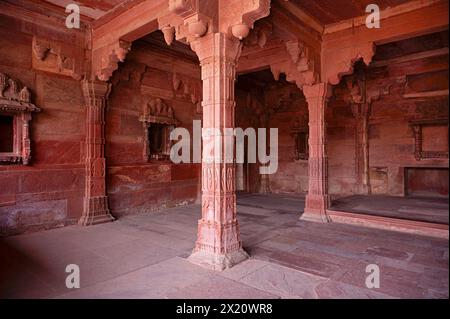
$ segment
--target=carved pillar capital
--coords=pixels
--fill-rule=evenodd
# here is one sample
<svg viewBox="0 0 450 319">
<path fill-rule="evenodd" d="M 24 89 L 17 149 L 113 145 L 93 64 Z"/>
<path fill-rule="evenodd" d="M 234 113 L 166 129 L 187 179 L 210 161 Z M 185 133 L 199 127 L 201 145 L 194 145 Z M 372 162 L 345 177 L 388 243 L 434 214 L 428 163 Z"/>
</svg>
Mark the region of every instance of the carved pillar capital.
<svg viewBox="0 0 450 319">
<path fill-rule="evenodd" d="M 99 48 L 94 49 L 92 55 L 92 62 L 93 74 L 98 80 L 106 82 L 110 79 L 114 71 L 118 69 L 118 63 L 124 61 L 127 54 L 131 48 L 131 43 L 127 41 L 121 40 L 115 40 L 110 44 L 106 46 Z"/>
<path fill-rule="evenodd" d="M 315 99 L 320 99 L 324 101 L 324 102 L 328 102 L 329 99 L 332 95 L 332 86 L 326 83 L 316 83 L 318 84 L 308 85 L 304 85 L 303 88 L 303 93 L 309 104 L 309 101 L 313 101 Z"/>
<path fill-rule="evenodd" d="M 196 53 L 199 58 L 202 69 L 208 62 L 212 62 L 212 59 L 220 59 L 225 62 L 236 64 L 236 63 L 240 56 L 242 49 L 242 43 L 237 38 L 231 37 L 226 34 L 222 33 L 212 33 L 196 40 L 191 43 L 191 47 Z"/>
<path fill-rule="evenodd" d="M 98 105 L 99 102 L 104 103 L 108 99 L 110 92 L 111 88 L 111 84 L 107 82 L 96 81 L 86 80 L 81 81 L 83 94 L 85 101 L 86 106 L 91 106 Z"/>
<path fill-rule="evenodd" d="M 232 0 L 220 0 L 199 2 L 198 0 L 169 0 L 168 14 L 158 18 L 159 28 L 163 31 L 166 41 L 170 46 L 175 36 L 177 40 L 184 40 L 190 43 L 209 34 L 219 33 L 241 40 L 248 36 L 249 32 L 253 27 L 255 21 L 269 15 L 270 11 L 270 0 L 254 0 L 250 1 Z"/>
</svg>

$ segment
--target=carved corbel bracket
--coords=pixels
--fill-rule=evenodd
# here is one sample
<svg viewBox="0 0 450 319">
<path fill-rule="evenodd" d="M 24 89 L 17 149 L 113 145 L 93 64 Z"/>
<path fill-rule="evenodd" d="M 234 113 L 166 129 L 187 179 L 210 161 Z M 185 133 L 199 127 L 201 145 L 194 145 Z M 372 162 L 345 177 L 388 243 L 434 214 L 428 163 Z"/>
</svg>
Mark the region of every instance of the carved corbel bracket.
<svg viewBox="0 0 450 319">
<path fill-rule="evenodd" d="M 202 37 L 211 31 L 210 27 L 213 23 L 212 15 L 207 8 L 198 6 L 198 0 L 169 0 L 169 14 L 158 18 L 159 29 L 163 32 L 165 40 L 168 45 L 171 45 L 175 39 L 182 42 L 190 43 L 196 39 Z"/>
<path fill-rule="evenodd" d="M 164 34 L 166 43 L 170 45 L 174 39 L 185 42 L 190 43 L 210 33 L 223 33 L 229 36 L 233 36 L 241 40 L 248 36 L 250 29 L 252 29 L 255 21 L 269 15 L 270 11 L 270 0 L 264 0 L 242 1 L 238 0 L 216 1 L 204 6 L 199 6 L 199 2 L 195 0 L 169 0 L 169 14 L 158 19 L 159 28 Z M 263 35 L 259 42 L 264 43 Z"/>
<path fill-rule="evenodd" d="M 202 93 L 201 82 L 198 80 L 174 73 L 173 72 L 172 78 L 172 82 L 175 96 L 180 96 L 188 99 L 194 104 L 195 104 L 201 101 Z M 181 93 L 178 92 L 181 91 Z"/>
<path fill-rule="evenodd" d="M 255 21 L 268 16 L 270 13 L 270 0 L 243 1 L 235 0 L 231 0 L 227 1 L 220 1 L 220 7 L 221 21 L 219 27 L 220 31 L 227 34 L 231 34 L 240 40 L 248 36 L 249 32 L 253 28 Z"/>
<path fill-rule="evenodd" d="M 124 61 L 127 54 L 131 48 L 131 43 L 127 41 L 119 40 L 113 44 L 93 51 L 93 71 L 96 77 L 100 80 L 105 82 L 109 80 L 112 75 L 114 71 L 118 69 L 118 63 Z"/>
<path fill-rule="evenodd" d="M 286 80 L 289 82 L 295 83 L 301 90 L 304 85 L 309 85 L 314 84 L 317 80 L 317 74 L 312 71 L 308 71 L 302 72 L 298 71 L 296 66 L 290 59 L 285 61 L 271 64 L 270 67 L 275 80 L 279 80 L 281 73 L 284 73 L 286 76 Z"/>
<path fill-rule="evenodd" d="M 317 82 L 319 77 L 317 72 L 315 70 L 314 60 L 310 51 L 302 42 L 296 40 L 286 42 L 285 47 L 285 58 L 281 61 L 269 64 L 275 80 L 279 80 L 280 74 L 283 73 L 286 75 L 286 81 L 294 83 L 302 90 L 303 85 L 311 85 Z"/>
<path fill-rule="evenodd" d="M 358 60 L 362 59 L 367 66 L 371 62 L 375 52 L 375 46 L 373 42 L 368 42 L 361 45 L 338 50 L 327 50 L 322 56 L 322 78 L 329 83 L 333 85 L 338 84 L 344 75 L 352 74 L 354 65 Z"/>
<path fill-rule="evenodd" d="M 257 45 L 261 48 L 263 48 L 266 44 L 268 39 L 272 36 L 273 30 L 273 25 L 270 21 L 262 20 L 260 21 L 258 21 L 258 22 L 248 36 L 244 41 L 244 45 L 249 47 Z"/>
<path fill-rule="evenodd" d="M 352 105 L 355 104 L 360 104 L 364 102 L 363 91 L 362 93 L 361 83 L 354 77 L 347 77 L 345 81 L 345 83 L 349 91 L 350 95 L 350 101 Z"/>
<path fill-rule="evenodd" d="M 83 71 L 84 50 L 61 42 L 46 40 L 34 36 L 32 43 L 32 65 L 34 69 L 69 76 L 77 80 L 81 79 Z"/>
</svg>

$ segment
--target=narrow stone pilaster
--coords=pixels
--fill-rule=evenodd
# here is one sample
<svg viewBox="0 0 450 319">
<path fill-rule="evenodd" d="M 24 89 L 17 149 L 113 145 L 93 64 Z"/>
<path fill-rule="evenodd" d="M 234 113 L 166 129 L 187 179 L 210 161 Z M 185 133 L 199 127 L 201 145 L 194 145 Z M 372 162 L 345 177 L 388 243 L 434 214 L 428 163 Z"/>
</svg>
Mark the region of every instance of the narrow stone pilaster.
<svg viewBox="0 0 450 319">
<path fill-rule="evenodd" d="M 106 171 L 106 163 L 104 151 L 105 145 L 105 113 L 106 103 L 110 90 L 110 84 L 97 81 L 91 81 L 83 80 L 82 86 L 86 107 L 86 168 L 85 166 L 86 174 L 85 189 L 84 208 L 83 213 L 78 223 L 84 226 L 113 221 L 114 219 L 109 211 L 106 193 L 106 183 L 105 179 Z"/>
<path fill-rule="evenodd" d="M 331 92 L 331 87 L 325 83 L 320 83 L 313 85 L 307 85 L 303 86 L 303 92 L 307 100 L 309 116 L 309 186 L 304 212 L 300 218 L 306 220 L 324 222 L 329 222 L 330 219 L 326 212 L 330 204 L 328 192 L 328 160 L 326 152 L 326 130 L 325 111 Z"/>
<path fill-rule="evenodd" d="M 235 128 L 235 100 L 234 91 L 236 72 L 236 63 L 241 51 L 241 41 L 221 33 L 212 33 L 195 41 L 191 45 L 199 57 L 201 66 L 203 86 L 203 128 L 202 141 L 203 145 L 202 164 L 202 216 L 198 224 L 198 236 L 194 250 L 189 260 L 195 263 L 217 270 L 228 268 L 248 258 L 247 253 L 243 250 L 239 236 L 239 227 L 236 214 L 235 173 L 234 157 L 226 158 L 226 147 L 234 147 L 234 137 L 226 135 L 226 128 Z"/>
</svg>

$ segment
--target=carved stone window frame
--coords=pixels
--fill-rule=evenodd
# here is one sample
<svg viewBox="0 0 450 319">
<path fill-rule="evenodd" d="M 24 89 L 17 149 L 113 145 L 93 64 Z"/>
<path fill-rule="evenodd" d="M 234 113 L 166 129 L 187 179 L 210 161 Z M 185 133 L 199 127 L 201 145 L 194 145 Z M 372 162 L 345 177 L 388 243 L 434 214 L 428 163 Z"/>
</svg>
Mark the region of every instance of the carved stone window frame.
<svg viewBox="0 0 450 319">
<path fill-rule="evenodd" d="M 150 98 L 144 104 L 143 109 L 143 113 L 139 119 L 142 124 L 144 129 L 143 150 L 143 159 L 146 163 L 151 160 L 168 160 L 170 156 L 171 141 L 170 140 L 170 133 L 179 123 L 175 116 L 172 108 L 164 103 L 162 99 L 158 98 Z M 151 154 L 151 150 L 149 136 L 149 132 L 151 125 L 156 125 L 154 124 L 165 125 L 165 131 L 162 136 L 165 138 L 163 149 L 160 154 Z"/>
<path fill-rule="evenodd" d="M 410 125 L 414 133 L 415 142 L 414 155 L 417 161 L 425 159 L 449 159 L 449 151 L 423 151 L 423 133 L 422 131 L 423 127 L 436 126 L 444 126 L 449 124 L 448 118 L 442 118 L 440 119 L 422 120 L 418 120 L 410 121 L 409 125 Z"/>
<path fill-rule="evenodd" d="M 31 148 L 29 124 L 32 118 L 31 114 L 34 112 L 40 112 L 40 109 L 31 103 L 31 95 L 29 90 L 26 86 L 22 86 L 18 80 L 11 78 L 7 75 L 0 72 L 0 116 L 13 116 L 13 148 L 12 152 L 4 152 L 0 153 L 0 165 L 5 164 L 14 164 L 21 163 L 24 165 L 28 165 L 31 159 Z"/>
<path fill-rule="evenodd" d="M 301 160 L 307 161 L 309 158 L 309 130 L 307 126 L 301 126 L 303 127 L 295 126 L 291 128 L 291 135 L 294 137 L 295 149 L 294 159 L 298 161 Z M 297 139 L 298 139 L 300 134 L 305 134 L 305 144 L 304 146 L 305 152 L 300 152 L 298 148 L 298 143 Z"/>
</svg>

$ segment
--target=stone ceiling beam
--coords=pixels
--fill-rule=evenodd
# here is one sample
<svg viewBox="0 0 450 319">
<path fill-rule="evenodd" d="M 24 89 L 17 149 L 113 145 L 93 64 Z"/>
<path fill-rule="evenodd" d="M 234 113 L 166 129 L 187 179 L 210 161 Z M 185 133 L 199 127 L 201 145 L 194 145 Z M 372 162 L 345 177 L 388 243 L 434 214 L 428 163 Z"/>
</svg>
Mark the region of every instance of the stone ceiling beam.
<svg viewBox="0 0 450 319">
<path fill-rule="evenodd" d="M 102 81 L 108 81 L 114 72 L 118 67 L 118 62 L 124 61 L 126 55 L 131 47 L 131 42 L 158 29 L 157 18 L 168 14 L 168 0 L 145 0 L 116 16 L 105 23 L 92 29 L 92 67 L 91 78 L 97 78 Z"/>
<path fill-rule="evenodd" d="M 334 85 L 338 83 L 343 75 L 351 74 L 353 70 L 353 64 L 358 60 L 362 58 L 366 64 L 370 63 L 375 53 L 375 45 L 396 41 L 448 29 L 448 1 L 440 1 L 430 0 L 426 1 L 421 1 L 422 5 L 418 6 L 416 2 L 410 3 L 414 10 L 408 10 L 404 5 L 401 14 L 385 14 L 389 10 L 392 12 L 393 8 L 382 11 L 380 17 L 387 16 L 381 19 L 381 28 L 377 29 L 375 28 L 369 29 L 363 24 L 356 27 L 343 29 L 335 27 L 336 32 L 331 32 L 329 27 L 323 37 L 321 59 L 322 65 L 321 70 L 321 81 L 330 83 Z"/>
<path fill-rule="evenodd" d="M 284 10 L 289 12 L 299 20 L 311 27 L 313 29 L 320 34 L 324 33 L 324 25 L 321 23 L 314 17 L 297 6 L 290 2 L 285 0 L 275 0 L 276 5 L 280 6 L 279 7 L 284 9 Z"/>
</svg>

